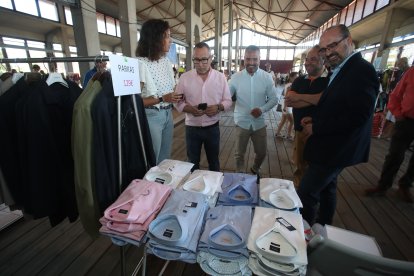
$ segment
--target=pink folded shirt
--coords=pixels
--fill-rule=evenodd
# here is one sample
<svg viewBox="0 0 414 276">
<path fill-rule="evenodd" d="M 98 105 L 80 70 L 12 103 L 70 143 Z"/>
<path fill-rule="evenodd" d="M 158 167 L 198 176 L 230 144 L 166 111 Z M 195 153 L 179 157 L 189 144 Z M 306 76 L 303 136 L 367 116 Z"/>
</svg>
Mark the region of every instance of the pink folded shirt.
<svg viewBox="0 0 414 276">
<path fill-rule="evenodd" d="M 155 182 L 144 180 L 133 180 L 130 184 L 112 205 L 107 208 L 104 213 L 105 218 L 113 222 L 141 224 L 146 224 L 149 218 L 151 217 L 161 209 L 171 192 L 172 188 Z M 123 226 L 119 228 L 125 227 Z"/>
</svg>

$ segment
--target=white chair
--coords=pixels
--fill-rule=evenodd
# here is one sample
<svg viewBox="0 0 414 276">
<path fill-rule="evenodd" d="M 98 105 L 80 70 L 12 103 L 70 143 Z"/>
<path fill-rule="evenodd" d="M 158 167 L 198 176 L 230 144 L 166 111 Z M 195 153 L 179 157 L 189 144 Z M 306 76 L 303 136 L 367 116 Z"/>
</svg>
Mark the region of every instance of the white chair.
<svg viewBox="0 0 414 276">
<path fill-rule="evenodd" d="M 308 243 L 308 270 L 307 275 L 345 275 L 343 276 L 360 275 L 372 276 L 379 275 L 393 275 L 414 276 L 414 262 L 400 261 L 373 255 L 363 252 L 357 250 L 328 239 L 326 239 L 319 235 L 317 235 Z"/>
</svg>

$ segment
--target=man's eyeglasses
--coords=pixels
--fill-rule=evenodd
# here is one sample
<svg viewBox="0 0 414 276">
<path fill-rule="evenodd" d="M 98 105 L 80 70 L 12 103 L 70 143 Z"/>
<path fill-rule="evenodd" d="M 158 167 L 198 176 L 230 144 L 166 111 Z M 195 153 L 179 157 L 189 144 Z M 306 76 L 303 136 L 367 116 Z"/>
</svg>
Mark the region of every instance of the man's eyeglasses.
<svg viewBox="0 0 414 276">
<path fill-rule="evenodd" d="M 326 46 L 326 48 L 320 48 L 318 52 L 320 53 L 318 54 L 325 54 L 327 49 L 332 50 L 336 48 L 340 42 L 341 42 L 347 38 L 349 37 L 347 36 L 343 37 L 343 38 L 336 42 L 334 42 Z"/>
<path fill-rule="evenodd" d="M 210 58 L 210 57 L 206 58 L 193 58 L 192 60 L 194 64 L 199 64 L 199 63 L 203 64 L 207 64 Z"/>
</svg>

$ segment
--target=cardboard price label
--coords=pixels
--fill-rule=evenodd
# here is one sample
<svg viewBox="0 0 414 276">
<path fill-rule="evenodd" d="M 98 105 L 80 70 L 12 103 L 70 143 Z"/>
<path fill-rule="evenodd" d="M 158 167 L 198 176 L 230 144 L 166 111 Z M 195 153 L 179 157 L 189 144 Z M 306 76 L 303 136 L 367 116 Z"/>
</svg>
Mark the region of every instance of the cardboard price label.
<svg viewBox="0 0 414 276">
<path fill-rule="evenodd" d="M 123 56 L 115 55 L 110 55 L 109 58 L 111 68 L 111 72 L 114 91 L 115 96 L 120 96 L 136 94 L 141 93 L 140 83 L 139 70 L 138 59 Z"/>
</svg>

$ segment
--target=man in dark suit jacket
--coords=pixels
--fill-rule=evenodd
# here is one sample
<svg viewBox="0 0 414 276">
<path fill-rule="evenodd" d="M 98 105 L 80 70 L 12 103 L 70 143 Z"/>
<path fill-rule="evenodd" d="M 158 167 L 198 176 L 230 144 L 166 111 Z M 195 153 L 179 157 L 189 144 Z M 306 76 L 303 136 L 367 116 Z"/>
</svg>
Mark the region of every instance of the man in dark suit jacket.
<svg viewBox="0 0 414 276">
<path fill-rule="evenodd" d="M 375 101 L 379 88 L 379 84 L 376 72 L 372 65 L 363 59 L 360 53 L 355 53 L 351 35 L 345 25 L 338 25 L 328 29 L 321 35 L 319 53 L 326 58 L 333 70 L 327 88 L 322 94 L 313 117 L 306 117 L 302 119 L 303 130 L 308 138 L 306 143 L 304 155 L 309 165 L 300 184 L 298 192 L 303 204 L 302 217 L 312 225 L 315 221 L 321 224 L 331 224 L 335 212 L 337 177 L 345 167 L 368 161 L 370 145 L 370 133 Z M 318 205 L 319 203 L 319 213 L 317 217 Z"/>
</svg>

